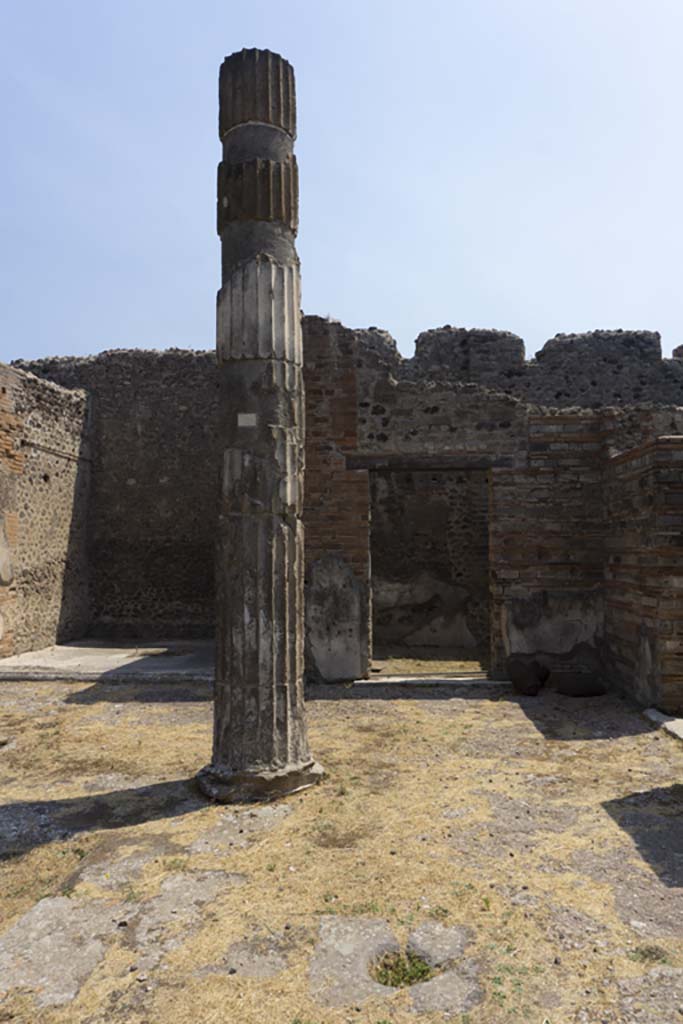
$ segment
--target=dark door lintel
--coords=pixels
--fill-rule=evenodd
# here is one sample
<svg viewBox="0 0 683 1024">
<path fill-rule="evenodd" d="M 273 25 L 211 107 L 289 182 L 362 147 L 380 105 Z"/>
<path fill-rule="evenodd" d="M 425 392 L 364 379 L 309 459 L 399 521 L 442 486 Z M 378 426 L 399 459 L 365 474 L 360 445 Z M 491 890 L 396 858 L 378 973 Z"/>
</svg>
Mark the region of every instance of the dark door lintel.
<svg viewBox="0 0 683 1024">
<path fill-rule="evenodd" d="M 486 455 L 451 454 L 436 455 L 393 453 L 381 454 L 367 453 L 354 453 L 346 455 L 346 469 L 351 470 L 387 470 L 408 472 L 412 471 L 449 470 L 483 470 L 513 466 L 513 457 Z"/>
</svg>

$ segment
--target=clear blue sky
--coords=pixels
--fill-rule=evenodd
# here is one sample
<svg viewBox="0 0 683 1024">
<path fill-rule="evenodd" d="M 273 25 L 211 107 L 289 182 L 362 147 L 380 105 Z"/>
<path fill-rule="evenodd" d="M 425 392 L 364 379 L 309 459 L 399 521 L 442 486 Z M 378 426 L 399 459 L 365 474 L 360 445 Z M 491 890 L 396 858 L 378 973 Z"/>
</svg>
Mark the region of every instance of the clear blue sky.
<svg viewBox="0 0 683 1024">
<path fill-rule="evenodd" d="M 113 347 L 212 347 L 220 253 L 214 227 L 218 66 L 224 55 L 246 46 L 269 47 L 294 64 L 298 87 L 301 220 L 299 239 L 305 311 L 338 318 L 348 325 L 388 328 L 407 355 L 418 332 L 442 324 L 507 328 L 524 336 L 529 355 L 554 333 L 604 327 L 658 328 L 665 352 L 683 341 L 682 263 L 683 71 L 683 3 L 679 0 L 203 0 L 0 0 L 0 65 L 3 142 L 0 164 L 0 359 L 91 352 Z"/>
</svg>

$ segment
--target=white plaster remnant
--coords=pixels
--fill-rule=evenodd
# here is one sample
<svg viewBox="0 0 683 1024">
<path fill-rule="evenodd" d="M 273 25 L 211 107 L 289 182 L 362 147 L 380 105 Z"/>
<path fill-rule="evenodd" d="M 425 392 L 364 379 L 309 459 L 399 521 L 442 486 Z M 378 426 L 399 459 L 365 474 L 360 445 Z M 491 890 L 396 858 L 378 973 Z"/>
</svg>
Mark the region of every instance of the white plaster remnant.
<svg viewBox="0 0 683 1024">
<path fill-rule="evenodd" d="M 665 714 L 653 707 L 642 710 L 644 717 L 654 724 L 663 729 L 677 739 L 683 741 L 683 718 L 679 718 Z"/>
<path fill-rule="evenodd" d="M 13 582 L 14 576 L 10 547 L 5 526 L 4 516 L 0 514 L 0 585 L 7 586 Z"/>
<path fill-rule="evenodd" d="M 566 595 L 538 609 L 539 613 L 531 622 L 521 623 L 516 620 L 515 608 L 504 605 L 501 610 L 504 644 L 507 653 L 532 654 L 541 651 L 551 651 L 557 654 L 567 654 L 582 642 L 592 646 L 601 634 L 604 615 L 602 606 L 598 596 L 589 602 L 582 598 L 573 601 Z M 528 595 L 520 593 L 520 598 L 526 599 Z"/>
</svg>

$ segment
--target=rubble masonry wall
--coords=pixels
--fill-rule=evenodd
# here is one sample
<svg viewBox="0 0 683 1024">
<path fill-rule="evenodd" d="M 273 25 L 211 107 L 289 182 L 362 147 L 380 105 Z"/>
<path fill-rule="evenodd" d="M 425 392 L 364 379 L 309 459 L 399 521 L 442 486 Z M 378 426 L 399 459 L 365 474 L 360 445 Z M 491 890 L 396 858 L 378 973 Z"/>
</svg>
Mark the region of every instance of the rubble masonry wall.
<svg viewBox="0 0 683 1024">
<path fill-rule="evenodd" d="M 65 387 L 84 389 L 92 398 L 93 476 L 89 511 L 92 576 L 92 632 L 98 636 L 155 638 L 210 635 L 214 627 L 214 553 L 218 459 L 217 434 L 218 410 L 215 354 L 175 350 L 160 352 L 121 350 L 84 358 L 44 359 L 30 365 L 35 371 Z"/>
<path fill-rule="evenodd" d="M 460 480 L 461 496 L 487 478 L 490 534 L 490 627 L 493 671 L 501 671 L 506 654 L 516 649 L 586 663 L 608 657 L 620 627 L 604 585 L 605 537 L 614 535 L 612 511 L 620 499 L 605 481 L 610 458 L 660 436 L 682 431 L 681 412 L 661 405 L 604 409 L 638 397 L 668 396 L 675 405 L 683 404 L 683 362 L 659 359 L 659 337 L 645 332 L 607 332 L 553 339 L 538 360 L 524 364 L 520 340 L 500 332 L 465 332 L 426 332 L 413 360 L 402 360 L 389 336 L 377 330 L 353 331 L 325 318 L 304 319 L 307 434 L 305 496 L 308 665 L 325 678 L 350 678 L 367 672 L 371 635 L 370 513 L 374 499 L 378 583 L 387 593 L 414 594 L 405 611 L 416 620 L 437 594 L 424 595 L 425 573 L 433 575 L 434 554 L 411 552 L 408 569 L 401 561 L 395 526 L 399 512 L 404 532 L 418 531 L 427 505 L 445 503 L 446 480 Z M 92 395 L 95 454 L 91 519 L 95 632 L 155 634 L 209 632 L 213 622 L 213 554 L 216 398 L 214 354 L 172 351 L 162 353 L 114 352 L 87 359 L 42 360 L 30 368 L 69 387 L 83 387 Z M 578 407 L 552 410 L 517 399 L 511 392 L 532 380 L 537 393 L 549 393 L 551 376 L 557 385 L 551 397 L 559 404 L 583 398 Z M 472 523 L 462 514 L 449 525 L 448 551 L 472 544 Z M 435 494 L 424 504 L 409 495 L 433 471 Z M 452 638 L 454 621 L 436 614 L 436 645 Z M 459 587 L 457 566 L 445 562 L 443 586 Z M 390 600 L 381 608 L 384 622 L 395 619 Z M 499 384 L 499 392 L 482 387 L 481 381 Z M 374 624 L 382 638 L 378 607 Z"/>
<path fill-rule="evenodd" d="M 90 455 L 87 395 L 81 391 L 70 391 L 0 363 L 0 656 L 8 656 L 81 636 L 86 632 L 91 616 L 87 538 Z"/>
</svg>

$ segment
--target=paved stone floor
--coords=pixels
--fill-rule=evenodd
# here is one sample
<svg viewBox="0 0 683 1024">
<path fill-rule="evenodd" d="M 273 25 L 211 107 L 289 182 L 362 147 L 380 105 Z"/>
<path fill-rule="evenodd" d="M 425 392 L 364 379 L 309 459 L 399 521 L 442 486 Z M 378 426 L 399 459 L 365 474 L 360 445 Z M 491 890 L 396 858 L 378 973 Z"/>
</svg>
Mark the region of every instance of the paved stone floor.
<svg viewBox="0 0 683 1024">
<path fill-rule="evenodd" d="M 99 639 L 84 639 L 0 659 L 0 681 L 19 680 L 106 681 L 125 680 L 149 682 L 176 682 L 184 679 L 212 682 L 214 670 L 214 645 L 212 640 L 203 639 L 110 642 Z M 422 677 L 447 679 L 467 677 L 472 680 L 485 679 L 485 673 L 480 662 L 459 660 L 461 652 L 423 648 L 383 653 L 372 663 L 371 678 L 411 679 Z"/>
<path fill-rule="evenodd" d="M 452 1020 L 464 1024 L 672 1024 L 683 1019 L 683 745 L 615 696 L 577 701 L 555 695 L 518 699 L 502 689 L 365 686 L 312 688 L 308 704 L 312 748 L 330 773 L 322 786 L 273 805 L 229 808 L 206 805 L 193 786 L 192 775 L 210 756 L 211 687 L 186 680 L 173 684 L 150 682 L 5 682 L 0 685 L 0 1020 L 20 1024 L 404 1024 Z M 391 950 L 413 950 L 434 967 L 435 977 L 403 990 L 382 986 L 368 974 L 373 959 Z"/>
<path fill-rule="evenodd" d="M 212 682 L 214 666 L 214 646 L 212 640 L 113 642 L 94 639 L 84 639 L 0 659 L 0 680 L 18 679 L 24 681 L 48 679 L 91 681 L 101 679 L 105 681 L 125 678 L 170 682 L 183 678 Z"/>
</svg>

